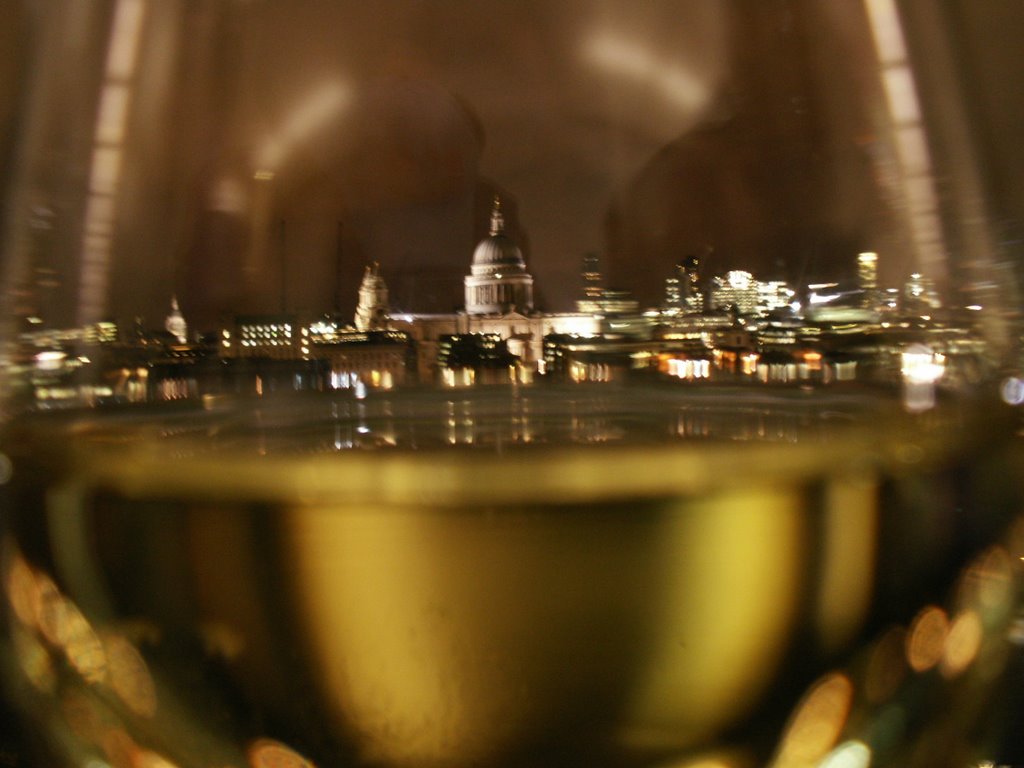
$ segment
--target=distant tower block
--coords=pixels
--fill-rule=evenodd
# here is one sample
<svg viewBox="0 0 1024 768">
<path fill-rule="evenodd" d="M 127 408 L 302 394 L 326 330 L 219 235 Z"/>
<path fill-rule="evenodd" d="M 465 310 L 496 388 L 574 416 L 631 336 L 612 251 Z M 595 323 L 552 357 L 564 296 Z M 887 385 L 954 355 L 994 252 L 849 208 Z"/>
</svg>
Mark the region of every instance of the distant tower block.
<svg viewBox="0 0 1024 768">
<path fill-rule="evenodd" d="M 864 307 L 869 308 L 875 305 L 877 292 L 877 267 L 878 255 L 873 252 L 861 252 L 857 258 L 857 275 L 858 287 L 862 292 L 862 303 Z"/>
<path fill-rule="evenodd" d="M 362 331 L 384 330 L 388 322 L 388 289 L 379 272 L 379 264 L 375 262 L 366 267 L 359 291 L 359 297 L 354 320 L 354 324 L 357 330 Z"/>
<path fill-rule="evenodd" d="M 682 301 L 686 312 L 701 312 L 704 307 L 704 298 L 700 288 L 700 258 L 695 255 L 689 255 L 677 268 L 682 267 L 681 274 L 677 274 L 681 282 Z"/>
<path fill-rule="evenodd" d="M 595 301 L 601 298 L 603 287 L 603 277 L 600 268 L 600 261 L 597 253 L 587 253 L 583 258 L 581 273 L 581 278 L 584 298 L 588 300 Z"/>
<path fill-rule="evenodd" d="M 177 339 L 175 340 L 184 345 L 187 341 L 187 324 L 181 312 L 176 296 L 172 296 L 171 305 L 171 311 L 165 319 L 165 330 Z"/>
<path fill-rule="evenodd" d="M 465 312 L 471 315 L 501 315 L 513 312 L 528 313 L 533 311 L 533 278 L 527 271 L 521 251 L 514 241 L 505 234 L 504 220 L 499 199 L 495 198 L 489 235 L 478 244 L 474 252 L 471 273 L 464 278 Z"/>
</svg>

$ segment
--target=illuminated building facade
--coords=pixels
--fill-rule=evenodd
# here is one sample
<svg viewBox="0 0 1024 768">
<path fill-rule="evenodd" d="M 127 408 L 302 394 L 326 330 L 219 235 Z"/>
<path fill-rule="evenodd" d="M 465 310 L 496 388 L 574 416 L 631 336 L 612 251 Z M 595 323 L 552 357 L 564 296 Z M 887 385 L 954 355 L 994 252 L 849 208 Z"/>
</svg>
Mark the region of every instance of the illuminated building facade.
<svg viewBox="0 0 1024 768">
<path fill-rule="evenodd" d="M 499 199 L 495 199 L 491 220 L 489 235 L 479 243 L 474 252 L 470 274 L 464 278 L 465 306 L 466 313 L 472 315 L 506 314 L 512 312 L 528 313 L 533 311 L 533 278 L 526 270 L 526 265 L 519 247 L 505 233 L 505 225 Z"/>
<path fill-rule="evenodd" d="M 295 316 L 290 314 L 278 315 L 252 315 L 236 317 L 233 330 L 222 331 L 222 354 L 226 357 L 255 357 L 275 359 L 300 359 L 309 348 L 299 341 L 303 338 L 303 330 L 308 337 L 308 329 L 301 329 Z"/>
<path fill-rule="evenodd" d="M 793 302 L 796 294 L 784 281 L 766 281 L 757 283 L 757 313 L 764 316 L 777 310 L 789 308 Z"/>
<path fill-rule="evenodd" d="M 913 273 L 904 285 L 903 297 L 904 309 L 907 313 L 913 314 L 940 308 L 941 302 L 932 280 L 918 273 Z"/>
<path fill-rule="evenodd" d="M 379 265 L 375 263 L 366 267 L 362 281 L 359 288 L 357 308 L 355 314 L 354 322 L 356 330 L 364 332 L 369 331 L 377 331 L 386 329 L 388 320 L 388 289 L 379 271 Z"/>
<path fill-rule="evenodd" d="M 857 258 L 857 277 L 858 287 L 862 293 L 862 306 L 866 309 L 874 308 L 878 303 L 877 297 L 878 285 L 877 273 L 878 257 L 875 252 L 861 252 Z"/>
<path fill-rule="evenodd" d="M 582 292 L 583 298 L 577 301 L 577 309 L 581 312 L 594 311 L 595 302 L 599 299 L 603 291 L 603 276 L 600 270 L 599 256 L 595 253 L 588 253 L 583 258 L 581 273 Z"/>
<path fill-rule="evenodd" d="M 353 331 L 349 330 L 341 332 L 330 340 L 316 339 L 311 342 L 309 356 L 314 359 L 325 361 L 329 369 L 329 386 L 334 389 L 355 387 L 359 384 L 372 388 L 389 389 L 411 383 L 415 380 L 417 371 L 415 346 L 407 333 L 391 330 Z"/>
<path fill-rule="evenodd" d="M 174 337 L 179 343 L 184 344 L 187 342 L 187 324 L 181 312 L 176 296 L 171 300 L 171 311 L 166 318 L 164 326 L 166 331 Z"/>
<path fill-rule="evenodd" d="M 726 273 L 725 277 L 713 277 L 710 299 L 711 308 L 721 310 L 734 308 L 737 313 L 742 316 L 754 315 L 757 311 L 759 295 L 757 282 L 749 271 L 733 270 Z"/>
<path fill-rule="evenodd" d="M 681 283 L 683 304 L 685 311 L 692 313 L 701 312 L 704 308 L 704 297 L 700 287 L 700 259 L 695 255 L 690 255 L 682 263 Z"/>
</svg>

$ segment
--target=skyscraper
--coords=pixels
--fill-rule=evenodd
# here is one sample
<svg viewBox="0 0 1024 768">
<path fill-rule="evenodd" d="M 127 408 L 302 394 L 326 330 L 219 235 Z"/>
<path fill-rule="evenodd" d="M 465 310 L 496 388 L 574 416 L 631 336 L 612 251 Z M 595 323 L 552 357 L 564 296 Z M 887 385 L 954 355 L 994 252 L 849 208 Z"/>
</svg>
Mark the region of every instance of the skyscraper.
<svg viewBox="0 0 1024 768">
<path fill-rule="evenodd" d="M 857 276 L 858 288 L 862 292 L 861 305 L 864 309 L 873 308 L 877 303 L 877 254 L 873 252 L 861 252 L 857 258 Z"/>
</svg>

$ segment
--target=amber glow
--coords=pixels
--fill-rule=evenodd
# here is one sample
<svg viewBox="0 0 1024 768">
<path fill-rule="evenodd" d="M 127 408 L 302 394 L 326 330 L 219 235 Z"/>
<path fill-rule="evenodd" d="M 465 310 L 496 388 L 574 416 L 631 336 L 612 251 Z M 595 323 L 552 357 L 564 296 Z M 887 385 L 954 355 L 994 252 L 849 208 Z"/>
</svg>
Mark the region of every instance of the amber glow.
<svg viewBox="0 0 1024 768">
<path fill-rule="evenodd" d="M 861 626 L 868 612 L 874 586 L 871 575 L 874 571 L 877 531 L 877 490 L 874 478 L 855 476 L 835 478 L 828 485 L 825 497 L 823 571 L 820 583 L 817 610 L 818 630 L 825 648 L 830 651 L 837 650 L 852 638 Z"/>
<path fill-rule="evenodd" d="M 916 672 L 924 672 L 936 666 L 942 658 L 945 651 L 946 639 L 949 632 L 949 622 L 946 612 L 937 606 L 931 606 L 922 610 L 915 618 L 911 625 L 906 645 L 907 663 Z"/>
<path fill-rule="evenodd" d="M 144 660 L 132 644 L 122 636 L 114 634 L 108 634 L 102 639 L 108 664 L 110 686 L 127 707 L 139 716 L 151 717 L 155 714 L 157 706 L 156 692 L 152 677 Z"/>
<path fill-rule="evenodd" d="M 53 691 L 56 685 L 56 673 L 51 655 L 35 636 L 25 631 L 19 631 L 15 630 L 12 634 L 12 641 L 13 651 L 20 667 L 31 684 L 37 689 L 43 692 L 49 693 Z"/>
<path fill-rule="evenodd" d="M 17 619 L 26 627 L 36 628 L 40 595 L 40 586 L 34 570 L 28 564 L 21 555 L 16 553 L 12 557 L 6 574 L 5 585 L 8 601 Z"/>
<path fill-rule="evenodd" d="M 70 663 L 87 682 L 95 683 L 105 682 L 108 678 L 108 666 L 106 654 L 102 644 L 93 628 L 74 604 L 65 599 L 60 609 L 58 621 L 59 625 L 58 631 L 63 649 Z"/>
<path fill-rule="evenodd" d="M 645 746 L 665 746 L 665 738 L 705 737 L 737 716 L 758 697 L 772 672 L 796 609 L 803 553 L 800 540 L 801 504 L 794 494 L 782 489 L 752 486 L 685 503 L 666 527 L 664 537 L 672 552 L 687 553 L 673 568 L 666 597 L 668 610 L 631 709 L 630 742 Z"/>
<path fill-rule="evenodd" d="M 584 55 L 587 60 L 616 75 L 648 86 L 668 103 L 681 110 L 692 112 L 704 107 L 710 95 L 707 84 L 692 71 L 656 55 L 645 44 L 629 40 L 618 35 L 609 33 L 594 34 L 585 44 Z"/>
<path fill-rule="evenodd" d="M 983 636 L 983 630 L 982 623 L 977 613 L 971 609 L 957 615 L 951 625 L 947 636 L 941 663 L 941 670 L 943 675 L 948 678 L 953 678 L 964 672 L 976 658 L 981 647 Z"/>
<path fill-rule="evenodd" d="M 836 745 L 848 718 L 853 695 L 853 686 L 849 678 L 841 673 L 831 673 L 815 684 L 806 695 L 795 711 L 783 737 L 773 768 L 799 768 L 816 766 Z"/>
<path fill-rule="evenodd" d="M 307 142 L 315 132 L 324 128 L 334 119 L 350 100 L 351 92 L 349 86 L 337 81 L 324 82 L 306 95 L 287 117 L 274 135 L 265 140 L 255 160 L 255 178 L 270 180 L 295 149 Z"/>
<path fill-rule="evenodd" d="M 819 764 L 818 768 L 868 768 L 871 763 L 872 754 L 870 748 L 863 742 L 854 740 L 843 743 L 837 747 Z"/>
<path fill-rule="evenodd" d="M 314 764 L 290 748 L 278 742 L 267 739 L 262 739 L 253 743 L 248 750 L 249 765 L 253 768 L 315 768 Z"/>
<path fill-rule="evenodd" d="M 131 754 L 131 762 L 130 764 L 132 768 L 178 768 L 176 764 L 159 754 L 147 749 L 136 747 Z"/>
</svg>

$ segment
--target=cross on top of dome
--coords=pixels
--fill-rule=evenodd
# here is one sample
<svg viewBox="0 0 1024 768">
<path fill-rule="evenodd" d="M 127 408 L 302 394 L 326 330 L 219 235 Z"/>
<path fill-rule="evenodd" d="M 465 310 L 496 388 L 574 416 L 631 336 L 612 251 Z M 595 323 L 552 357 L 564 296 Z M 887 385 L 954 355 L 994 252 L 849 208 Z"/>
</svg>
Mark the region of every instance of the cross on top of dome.
<svg viewBox="0 0 1024 768">
<path fill-rule="evenodd" d="M 502 213 L 500 198 L 496 195 L 494 198 L 490 222 L 490 235 L 498 235 L 504 233 L 504 217 Z"/>
</svg>

